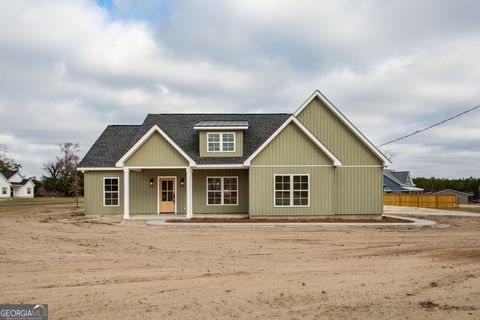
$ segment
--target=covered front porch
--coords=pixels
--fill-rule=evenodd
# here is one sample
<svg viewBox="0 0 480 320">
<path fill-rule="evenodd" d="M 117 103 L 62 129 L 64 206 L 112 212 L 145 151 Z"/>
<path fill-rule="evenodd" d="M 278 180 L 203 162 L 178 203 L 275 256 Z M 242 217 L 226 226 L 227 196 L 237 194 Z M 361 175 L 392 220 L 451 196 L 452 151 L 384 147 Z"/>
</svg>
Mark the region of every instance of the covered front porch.
<svg viewBox="0 0 480 320">
<path fill-rule="evenodd" d="M 170 214 L 174 215 L 183 214 L 187 218 L 193 217 L 192 192 L 192 167 L 166 168 L 127 168 L 123 169 L 124 178 L 123 199 L 124 219 L 131 219 L 133 215 L 147 215 Z"/>
<path fill-rule="evenodd" d="M 160 167 L 156 168 L 148 167 L 123 167 L 123 194 L 121 198 L 124 219 L 137 220 L 167 219 L 172 217 L 189 219 L 194 216 L 211 217 L 243 217 L 248 216 L 248 169 L 227 168 L 207 169 L 193 168 L 189 166 L 183 167 Z M 207 180 L 214 178 L 219 181 L 221 177 L 227 177 L 235 181 L 235 186 L 230 185 L 236 195 L 236 203 L 222 204 L 208 204 Z"/>
</svg>

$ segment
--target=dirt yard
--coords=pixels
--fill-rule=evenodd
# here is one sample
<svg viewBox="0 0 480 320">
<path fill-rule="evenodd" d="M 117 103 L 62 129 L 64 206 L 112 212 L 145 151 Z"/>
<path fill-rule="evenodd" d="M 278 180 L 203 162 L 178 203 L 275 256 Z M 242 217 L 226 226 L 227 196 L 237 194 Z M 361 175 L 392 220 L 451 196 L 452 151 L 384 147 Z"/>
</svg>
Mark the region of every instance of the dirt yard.
<svg viewBox="0 0 480 320">
<path fill-rule="evenodd" d="M 141 222 L 124 222 L 118 217 L 88 219 L 79 214 L 73 206 L 60 204 L 0 208 L 0 303 L 49 303 L 50 319 L 324 319 L 480 319 L 480 218 L 428 217 L 439 222 L 438 226 L 425 228 L 401 227 L 257 227 L 206 227 L 184 226 L 150 227 Z"/>
</svg>

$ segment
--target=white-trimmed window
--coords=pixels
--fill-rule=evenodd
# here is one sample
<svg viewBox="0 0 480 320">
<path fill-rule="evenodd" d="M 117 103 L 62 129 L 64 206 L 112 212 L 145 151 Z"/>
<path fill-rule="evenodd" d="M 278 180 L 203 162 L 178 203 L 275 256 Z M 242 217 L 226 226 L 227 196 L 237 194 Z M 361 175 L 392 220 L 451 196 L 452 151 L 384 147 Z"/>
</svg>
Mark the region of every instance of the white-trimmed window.
<svg viewBox="0 0 480 320">
<path fill-rule="evenodd" d="M 2 193 L 3 195 L 7 195 L 7 187 L 2 187 Z"/>
<path fill-rule="evenodd" d="M 32 189 L 31 188 L 27 188 L 27 194 L 30 195 L 31 195 Z"/>
<path fill-rule="evenodd" d="M 310 191 L 309 174 L 274 174 L 274 207 L 308 207 L 310 204 Z"/>
<path fill-rule="evenodd" d="M 105 207 L 114 206 L 119 206 L 119 178 L 117 177 L 104 177 L 104 184 L 103 188 L 104 192 L 104 205 Z"/>
<path fill-rule="evenodd" d="M 207 135 L 207 148 L 208 152 L 235 152 L 235 132 L 215 133 L 211 133 L 210 131 Z"/>
<path fill-rule="evenodd" d="M 207 177 L 207 205 L 238 205 L 238 177 Z"/>
</svg>

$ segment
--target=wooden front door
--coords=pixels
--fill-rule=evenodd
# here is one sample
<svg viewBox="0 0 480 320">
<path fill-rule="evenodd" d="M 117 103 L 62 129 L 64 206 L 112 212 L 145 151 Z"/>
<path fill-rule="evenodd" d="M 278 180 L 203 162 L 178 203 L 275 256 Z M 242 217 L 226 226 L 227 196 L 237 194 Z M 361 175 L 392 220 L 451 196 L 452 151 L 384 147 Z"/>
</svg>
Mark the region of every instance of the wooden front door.
<svg viewBox="0 0 480 320">
<path fill-rule="evenodd" d="M 176 194 L 175 185 L 175 178 L 159 178 L 159 213 L 175 213 L 175 192 Z"/>
</svg>

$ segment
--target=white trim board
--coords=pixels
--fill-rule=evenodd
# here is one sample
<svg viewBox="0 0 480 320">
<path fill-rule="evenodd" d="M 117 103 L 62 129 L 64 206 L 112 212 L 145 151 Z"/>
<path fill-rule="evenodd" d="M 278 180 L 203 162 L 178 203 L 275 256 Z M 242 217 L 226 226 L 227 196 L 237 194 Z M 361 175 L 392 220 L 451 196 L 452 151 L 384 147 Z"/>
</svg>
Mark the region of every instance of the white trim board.
<svg viewBox="0 0 480 320">
<path fill-rule="evenodd" d="M 11 182 L 4 176 L 2 175 L 4 174 L 0 173 L 0 177 L 7 182 L 9 186 L 12 186 Z"/>
<path fill-rule="evenodd" d="M 296 117 L 308 106 L 313 99 L 318 98 L 348 127 L 376 156 L 382 160 L 385 166 L 392 165 L 391 161 L 379 150 L 346 118 L 319 90 L 315 90 L 311 96 L 294 112 L 293 116 Z"/>
<path fill-rule="evenodd" d="M 195 167 L 192 168 L 196 170 L 199 169 L 248 169 L 248 166 L 246 166 L 243 164 L 202 164 L 197 166 Z"/>
<path fill-rule="evenodd" d="M 288 173 L 277 173 L 273 175 L 273 204 L 275 208 L 309 208 L 311 203 L 310 201 L 311 197 L 311 192 L 310 173 L 296 173 L 292 174 Z M 294 190 L 294 176 L 307 176 L 308 178 L 308 205 L 293 205 L 294 199 L 294 191 L 306 191 L 304 190 Z M 290 194 L 290 205 L 276 205 L 276 192 L 285 192 L 285 190 L 276 190 L 276 176 L 290 176 L 290 189 L 288 190 Z"/>
<path fill-rule="evenodd" d="M 331 152 L 299 121 L 292 115 L 256 150 L 252 155 L 245 160 L 244 165 L 250 166 L 251 162 L 262 150 L 268 146 L 268 144 L 286 128 L 288 124 L 293 123 L 311 140 L 319 149 L 323 151 L 326 156 L 332 160 L 333 166 L 337 167 L 342 165 L 339 159 Z"/>
<path fill-rule="evenodd" d="M 120 177 L 103 177 L 103 187 L 102 191 L 103 195 L 103 207 L 109 208 L 110 207 L 120 207 L 121 200 L 120 189 L 121 191 L 120 182 Z M 118 200 L 117 205 L 106 205 L 105 200 L 106 200 L 105 193 L 106 193 L 105 188 L 105 181 L 106 179 L 110 179 L 112 180 L 114 179 L 118 181 L 117 184 L 117 188 L 119 189 L 115 192 L 118 194 Z M 107 191 L 111 193 L 115 191 Z"/>
<path fill-rule="evenodd" d="M 206 152 L 209 153 L 235 153 L 236 151 L 236 133 L 234 132 L 229 132 L 219 131 L 217 132 L 207 132 L 207 137 L 206 141 L 207 143 L 207 147 Z M 226 134 L 230 134 L 233 135 L 233 150 L 231 151 L 227 151 L 223 150 L 224 146 L 223 145 L 224 141 L 224 137 L 222 137 Z M 209 148 L 209 144 L 211 143 L 218 143 L 219 145 L 219 150 L 217 151 L 210 151 Z M 209 136 L 213 135 L 219 135 L 219 141 L 217 142 L 209 142 Z M 232 143 L 229 141 L 225 142 L 228 143 Z"/>
<path fill-rule="evenodd" d="M 239 206 L 240 195 L 239 178 L 238 176 L 207 176 L 206 179 L 206 206 Z M 224 204 L 224 180 L 225 178 L 236 179 L 236 183 L 237 189 L 232 192 L 237 192 L 237 200 L 236 204 Z M 209 191 L 208 186 L 208 179 L 214 179 L 217 178 L 221 179 L 221 191 L 220 189 L 221 197 L 221 203 L 219 204 L 209 204 L 208 202 L 208 198 L 209 192 L 217 192 L 219 191 L 213 190 L 214 191 Z"/>
<path fill-rule="evenodd" d="M 122 169 L 123 168 L 113 167 L 79 167 L 78 166 L 77 171 L 87 172 L 85 171 L 121 171 Z"/>
<path fill-rule="evenodd" d="M 157 126 L 159 125 L 155 125 L 131 148 L 127 152 L 121 159 L 117 161 L 116 166 L 119 167 L 124 167 L 125 161 L 129 159 L 152 135 L 156 132 L 160 133 L 182 156 L 188 161 L 190 166 L 195 166 L 195 162 L 162 130 Z"/>
</svg>

